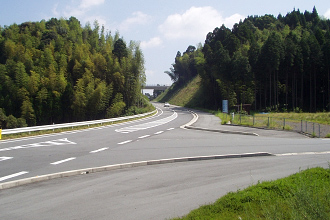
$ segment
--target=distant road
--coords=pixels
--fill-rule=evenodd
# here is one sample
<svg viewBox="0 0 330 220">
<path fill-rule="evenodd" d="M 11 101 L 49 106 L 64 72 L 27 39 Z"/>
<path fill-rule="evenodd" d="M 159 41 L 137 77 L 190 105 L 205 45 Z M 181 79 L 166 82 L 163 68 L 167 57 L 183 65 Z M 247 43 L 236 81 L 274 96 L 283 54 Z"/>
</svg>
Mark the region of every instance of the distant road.
<svg viewBox="0 0 330 220">
<path fill-rule="evenodd" d="M 261 152 L 269 152 L 277 156 L 243 158 L 186 162 L 149 166 L 82 175 L 36 183 L 0 191 L 0 219 L 164 219 L 180 216 L 201 205 L 212 202 L 229 191 L 234 191 L 264 180 L 276 179 L 309 167 L 320 166 L 327 167 L 330 160 L 330 140 L 325 139 L 261 137 L 216 133 L 203 131 L 181 129 L 180 126 L 189 122 L 194 117 L 186 109 L 177 107 L 165 108 L 158 103 L 159 112 L 155 117 L 119 125 L 10 141 L 0 142 L 0 183 L 57 172 L 122 163 L 171 158 Z"/>
</svg>

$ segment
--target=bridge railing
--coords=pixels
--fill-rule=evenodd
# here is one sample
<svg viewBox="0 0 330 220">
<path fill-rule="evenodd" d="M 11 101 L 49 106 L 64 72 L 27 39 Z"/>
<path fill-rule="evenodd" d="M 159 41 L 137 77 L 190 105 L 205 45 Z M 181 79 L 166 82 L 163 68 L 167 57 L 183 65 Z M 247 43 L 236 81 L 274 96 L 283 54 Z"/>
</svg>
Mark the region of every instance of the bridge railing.
<svg viewBox="0 0 330 220">
<path fill-rule="evenodd" d="M 145 87 L 158 87 L 156 86 L 163 87 L 169 87 L 172 85 L 166 84 L 148 84 L 144 86 L 143 85 L 143 89 Z"/>
</svg>

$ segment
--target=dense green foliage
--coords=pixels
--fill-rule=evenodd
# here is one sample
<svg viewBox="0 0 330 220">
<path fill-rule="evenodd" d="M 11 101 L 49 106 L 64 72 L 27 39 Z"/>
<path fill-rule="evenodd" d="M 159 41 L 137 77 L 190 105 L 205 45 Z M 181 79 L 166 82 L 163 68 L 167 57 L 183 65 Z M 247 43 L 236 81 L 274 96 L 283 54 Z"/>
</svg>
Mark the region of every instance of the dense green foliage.
<svg viewBox="0 0 330 220">
<path fill-rule="evenodd" d="M 229 193 L 217 201 L 213 204 L 203 206 L 198 209 L 194 210 L 186 216 L 179 219 L 244 219 L 321 219 L 330 219 L 330 194 L 329 190 L 330 184 L 330 169 L 314 168 L 299 172 L 289 177 L 270 182 L 264 182 L 248 188 L 247 189 Z"/>
<path fill-rule="evenodd" d="M 144 58 L 138 44 L 132 41 L 127 45 L 117 32 L 114 36 L 107 32 L 95 21 L 92 28 L 88 22 L 83 28 L 76 18 L 72 17 L 67 20 L 53 18 L 48 21 L 43 20 L 39 22 L 29 22 L 0 27 L 0 122 L 3 128 L 7 128 L 45 124 L 97 119 L 135 113 L 137 107 L 143 107 L 145 100 L 141 95 L 141 86 L 145 83 L 144 64 Z"/>
<path fill-rule="evenodd" d="M 253 109 L 263 110 L 306 111 L 312 112 L 330 110 L 330 20 L 321 19 L 314 7 L 312 12 L 306 11 L 302 13 L 298 10 L 294 10 L 285 16 L 279 15 L 277 18 L 271 15 L 257 16 L 251 16 L 233 26 L 232 31 L 223 25 L 207 35 L 204 46 L 197 48 L 191 46 L 182 54 L 178 52 L 172 68 L 166 72 L 178 86 L 186 83 L 199 73 L 201 77 L 204 97 L 200 107 L 217 109 L 221 107 L 221 100 L 225 99 L 229 100 L 229 106 L 240 104 L 252 104 Z"/>
</svg>

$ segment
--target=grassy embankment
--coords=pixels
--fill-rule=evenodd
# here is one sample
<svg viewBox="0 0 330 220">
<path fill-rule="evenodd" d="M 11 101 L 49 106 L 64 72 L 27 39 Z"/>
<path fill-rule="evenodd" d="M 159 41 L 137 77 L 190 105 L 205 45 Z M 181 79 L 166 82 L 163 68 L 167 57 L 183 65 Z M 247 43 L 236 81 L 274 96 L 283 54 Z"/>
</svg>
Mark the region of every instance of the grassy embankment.
<svg viewBox="0 0 330 220">
<path fill-rule="evenodd" d="M 268 182 L 259 183 L 244 190 L 239 190 L 236 192 L 231 192 L 217 200 L 214 204 L 205 205 L 195 210 L 191 211 L 188 215 L 181 218 L 175 218 L 176 220 L 181 219 L 183 220 L 188 219 L 217 219 L 221 220 L 228 219 L 287 219 L 330 219 L 330 169 L 316 168 L 312 168 L 295 174 L 285 178 Z"/>
</svg>

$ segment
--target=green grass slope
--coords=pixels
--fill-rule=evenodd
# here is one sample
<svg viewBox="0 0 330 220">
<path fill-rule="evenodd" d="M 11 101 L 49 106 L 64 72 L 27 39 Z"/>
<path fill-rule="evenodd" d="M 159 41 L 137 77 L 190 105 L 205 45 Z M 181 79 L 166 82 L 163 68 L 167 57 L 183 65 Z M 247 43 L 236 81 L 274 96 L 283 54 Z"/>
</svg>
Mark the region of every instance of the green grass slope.
<svg viewBox="0 0 330 220">
<path fill-rule="evenodd" d="M 162 102 L 168 102 L 173 105 L 175 105 L 187 107 L 194 107 L 201 106 L 202 102 L 202 93 L 200 83 L 201 85 L 201 80 L 200 76 L 197 76 L 186 85 L 182 87 L 178 88 L 179 87 L 173 86 L 171 87 L 155 99 L 155 101 Z"/>
<path fill-rule="evenodd" d="M 217 201 L 213 204 L 202 206 L 198 209 L 191 211 L 188 215 L 181 218 L 175 218 L 175 220 L 208 219 L 226 220 L 239 219 L 316 219 L 330 219 L 330 194 L 329 190 L 330 184 L 330 170 L 322 168 L 314 168 L 306 170 L 285 178 L 269 182 L 259 183 L 244 190 L 229 193 Z"/>
</svg>

